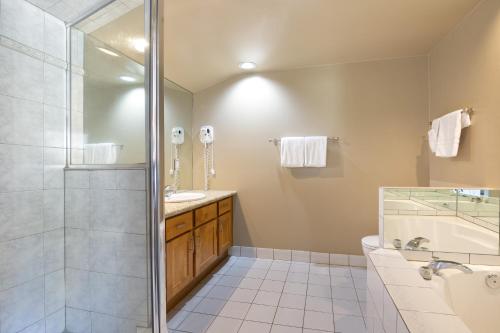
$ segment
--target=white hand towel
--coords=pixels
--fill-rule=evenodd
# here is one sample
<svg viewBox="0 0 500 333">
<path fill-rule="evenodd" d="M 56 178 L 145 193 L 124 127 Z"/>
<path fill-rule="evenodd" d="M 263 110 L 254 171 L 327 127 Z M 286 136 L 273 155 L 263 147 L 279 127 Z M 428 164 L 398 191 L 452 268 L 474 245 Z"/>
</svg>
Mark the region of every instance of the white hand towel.
<svg viewBox="0 0 500 333">
<path fill-rule="evenodd" d="M 305 167 L 326 167 L 327 147 L 327 142 L 328 138 L 325 136 L 317 136 L 313 137 L 305 137 Z"/>
<path fill-rule="evenodd" d="M 458 110 L 447 114 L 439 119 L 439 131 L 437 137 L 437 141 L 436 148 L 435 152 L 437 157 L 453 157 L 457 156 L 460 140 L 462 125 L 462 110 Z"/>
<path fill-rule="evenodd" d="M 470 114 L 464 110 L 460 110 L 461 112 L 461 128 L 463 129 L 469 127 L 471 124 Z"/>
<path fill-rule="evenodd" d="M 84 144 L 84 164 L 112 164 L 116 163 L 117 159 L 117 146 L 113 143 L 98 143 L 94 144 Z"/>
<path fill-rule="evenodd" d="M 437 140 L 439 129 L 439 118 L 432 120 L 432 125 L 430 130 L 428 132 L 428 138 L 429 146 L 432 152 L 435 153 L 436 150 Z"/>
<path fill-rule="evenodd" d="M 305 141 L 304 137 L 282 137 L 281 140 L 281 148 L 280 152 L 281 156 L 281 166 L 284 167 L 291 168 L 304 167 L 305 147 Z"/>
</svg>

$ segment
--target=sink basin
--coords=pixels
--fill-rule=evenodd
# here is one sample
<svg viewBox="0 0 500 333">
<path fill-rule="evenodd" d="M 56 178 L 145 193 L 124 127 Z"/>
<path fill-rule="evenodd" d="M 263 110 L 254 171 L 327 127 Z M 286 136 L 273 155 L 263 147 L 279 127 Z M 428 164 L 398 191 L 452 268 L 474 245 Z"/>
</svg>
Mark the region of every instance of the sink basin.
<svg viewBox="0 0 500 333">
<path fill-rule="evenodd" d="M 178 192 L 180 193 L 175 193 L 173 194 L 169 197 L 165 197 L 165 202 L 172 203 L 178 203 L 183 202 L 200 200 L 205 198 L 207 196 L 203 193 L 195 192 Z"/>
</svg>

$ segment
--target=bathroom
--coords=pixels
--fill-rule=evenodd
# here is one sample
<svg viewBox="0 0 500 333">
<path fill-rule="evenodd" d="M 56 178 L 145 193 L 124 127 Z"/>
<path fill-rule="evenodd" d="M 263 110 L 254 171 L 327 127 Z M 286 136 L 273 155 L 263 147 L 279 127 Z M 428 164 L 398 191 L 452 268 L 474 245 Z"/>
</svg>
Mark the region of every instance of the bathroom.
<svg viewBox="0 0 500 333">
<path fill-rule="evenodd" d="M 490 333 L 499 331 L 500 285 L 500 156 L 498 152 L 499 99 L 500 7 L 499 0 L 381 1 L 316 0 L 312 1 L 151 0 L 0 0 L 0 333 L 205 333 L 374 333 L 459 332 Z"/>
</svg>

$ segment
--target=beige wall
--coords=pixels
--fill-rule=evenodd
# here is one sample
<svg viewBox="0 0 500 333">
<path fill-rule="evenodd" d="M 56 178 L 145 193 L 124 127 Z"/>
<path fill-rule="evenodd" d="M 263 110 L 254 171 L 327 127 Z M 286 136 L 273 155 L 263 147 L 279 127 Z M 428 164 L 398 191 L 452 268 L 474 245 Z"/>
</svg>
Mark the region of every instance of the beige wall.
<svg viewBox="0 0 500 333">
<path fill-rule="evenodd" d="M 360 238 L 365 235 L 377 233 L 378 207 L 378 187 L 382 185 L 393 186 L 405 186 L 428 185 L 428 169 L 426 144 L 423 138 L 427 128 L 428 115 L 427 76 L 427 56 L 395 60 L 339 65 L 326 67 L 249 75 L 229 80 L 194 95 L 194 110 L 193 123 L 194 133 L 201 125 L 208 124 L 215 126 L 215 151 L 217 175 L 211 183 L 213 189 L 236 189 L 239 199 L 236 203 L 234 236 L 236 244 L 261 247 L 288 248 L 327 252 L 361 254 Z M 320 135 L 341 136 L 342 144 L 328 144 L 328 167 L 323 169 L 282 169 L 279 164 L 279 150 L 267 138 L 297 135 Z M 195 139 L 194 150 L 194 188 L 202 186 L 202 173 L 201 145 Z"/>
<path fill-rule="evenodd" d="M 476 111 L 472 117 L 472 126 L 464 131 L 458 157 L 449 159 L 437 158 L 433 156 L 430 159 L 430 177 L 432 185 L 460 185 L 494 187 L 500 187 L 500 156 L 498 144 L 500 140 L 500 17 L 500 2 L 496 0 L 488 0 L 482 2 L 457 28 L 435 47 L 430 56 L 430 115 L 432 119 L 459 108 L 470 105 Z"/>
</svg>

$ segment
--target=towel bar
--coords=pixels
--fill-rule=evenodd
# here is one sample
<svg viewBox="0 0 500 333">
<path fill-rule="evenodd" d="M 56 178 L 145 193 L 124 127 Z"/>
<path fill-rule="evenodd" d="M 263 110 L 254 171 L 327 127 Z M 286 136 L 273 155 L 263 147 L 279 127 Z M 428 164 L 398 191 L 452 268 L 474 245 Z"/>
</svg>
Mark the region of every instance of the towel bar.
<svg viewBox="0 0 500 333">
<path fill-rule="evenodd" d="M 281 139 L 277 138 L 270 138 L 269 137 L 268 142 L 271 142 L 276 145 L 279 143 L 280 143 Z M 328 137 L 328 142 L 338 142 L 340 141 L 340 137 Z"/>
<path fill-rule="evenodd" d="M 462 109 L 462 113 L 464 113 L 465 112 L 469 114 L 469 116 L 473 114 L 472 113 L 475 111 L 470 107 L 467 107 Z M 428 123 L 430 124 L 428 125 L 432 125 L 432 121 Z"/>
</svg>

